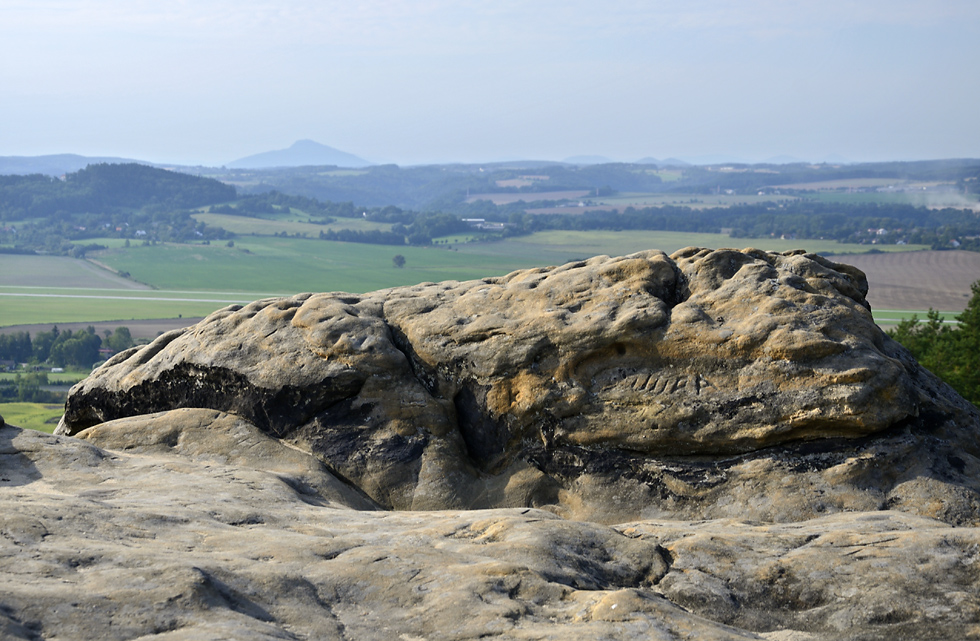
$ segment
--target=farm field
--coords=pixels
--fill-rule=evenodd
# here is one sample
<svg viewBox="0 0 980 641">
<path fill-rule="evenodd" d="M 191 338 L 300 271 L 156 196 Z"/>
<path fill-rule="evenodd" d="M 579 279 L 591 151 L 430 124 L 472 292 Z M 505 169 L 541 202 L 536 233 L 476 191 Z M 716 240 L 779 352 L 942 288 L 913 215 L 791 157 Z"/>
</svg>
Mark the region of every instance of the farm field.
<svg viewBox="0 0 980 641">
<path fill-rule="evenodd" d="M 34 287 L 57 286 L 67 288 L 101 288 L 135 290 L 148 290 L 149 286 L 122 277 L 91 263 L 72 258 L 60 256 L 44 256 L 5 254 L 0 254 L 0 288 L 16 286 L 25 287 Z"/>
<path fill-rule="evenodd" d="M 108 329 L 140 320 L 169 319 L 148 330 L 152 336 L 171 327 L 184 326 L 226 305 L 246 303 L 259 298 L 310 291 L 343 291 L 360 292 L 427 281 L 464 280 L 504 274 L 516 269 L 559 264 L 600 254 L 619 255 L 656 247 L 668 253 L 687 246 L 757 248 L 781 251 L 803 247 L 809 251 L 843 254 L 867 250 L 867 245 L 842 245 L 833 241 L 806 241 L 730 238 L 724 235 L 670 232 L 552 231 L 494 242 L 453 243 L 428 247 L 390 246 L 332 242 L 291 237 L 248 236 L 236 238 L 234 248 L 218 242 L 210 245 L 159 245 L 116 247 L 99 253 L 94 259 L 115 270 L 130 272 L 132 278 L 156 289 L 121 289 L 139 285 L 108 272 L 112 286 L 92 286 L 105 281 L 95 265 L 73 259 L 0 255 L 0 271 L 6 279 L 0 289 L 0 328 L 40 323 L 105 323 Z M 938 263 L 917 275 L 904 277 L 904 305 L 885 305 L 874 298 L 879 286 L 872 276 L 872 298 L 875 309 L 915 310 L 921 318 L 930 304 L 942 310 L 960 311 L 969 293 L 969 283 L 954 291 L 955 309 L 936 304 L 934 297 L 945 269 Z M 34 286 L 18 285 L 3 260 L 28 258 L 39 263 L 21 262 L 19 273 Z M 926 278 L 930 268 L 940 273 L 920 289 L 910 288 L 914 278 Z M 399 253 L 407 258 L 404 269 L 393 268 L 392 257 Z M 910 250 L 911 246 L 882 246 L 882 250 Z M 43 271 L 45 261 L 52 261 L 60 268 Z M 67 277 L 75 278 L 76 288 L 63 285 Z M 876 260 L 879 255 L 856 258 Z"/>
<path fill-rule="evenodd" d="M 113 332 L 117 327 L 124 326 L 128 328 L 134 340 L 151 340 L 162 334 L 172 330 L 192 326 L 204 318 L 183 316 L 175 318 L 143 319 L 132 319 L 117 321 L 49 322 L 14 325 L 0 326 L 0 334 L 6 333 L 27 332 L 33 337 L 39 332 L 50 331 L 55 324 L 60 331 L 69 330 L 73 332 L 92 326 L 98 335 L 103 336 L 106 331 Z M 49 380 L 54 375 L 49 373 Z M 5 375 L 0 374 L 0 379 Z"/>
<path fill-rule="evenodd" d="M 959 313 L 964 309 L 971 295 L 970 285 L 980 278 L 980 253 L 963 251 L 924 251 L 920 252 L 839 256 L 831 258 L 854 266 L 865 272 L 871 285 L 868 297 L 876 316 L 903 317 L 909 316 L 908 310 L 918 310 L 920 320 L 925 316 L 921 310 L 933 309 Z M 894 313 L 886 313 L 886 310 L 899 310 Z"/>
<path fill-rule="evenodd" d="M 0 414 L 6 423 L 20 427 L 49 433 L 53 432 L 64 412 L 64 406 L 56 404 L 22 403 L 0 403 Z"/>
<path fill-rule="evenodd" d="M 906 192 L 902 191 L 874 192 L 857 192 L 823 191 L 806 196 L 820 202 L 848 204 L 878 203 L 883 204 L 902 204 L 939 209 L 945 208 L 977 210 L 980 206 L 973 194 L 968 198 L 962 194 L 951 190 L 943 191 Z"/>
<path fill-rule="evenodd" d="M 133 320 L 185 317 L 201 317 L 229 304 L 247 302 L 261 297 L 240 296 L 228 302 L 215 302 L 176 300 L 146 300 L 138 297 L 113 299 L 108 300 L 100 297 L 82 298 L 67 296 L 36 298 L 27 292 L 0 296 L 0 327 L 40 323 L 54 324 L 74 322 L 87 326 L 94 321 L 112 321 L 112 327 L 124 325 Z"/>
</svg>

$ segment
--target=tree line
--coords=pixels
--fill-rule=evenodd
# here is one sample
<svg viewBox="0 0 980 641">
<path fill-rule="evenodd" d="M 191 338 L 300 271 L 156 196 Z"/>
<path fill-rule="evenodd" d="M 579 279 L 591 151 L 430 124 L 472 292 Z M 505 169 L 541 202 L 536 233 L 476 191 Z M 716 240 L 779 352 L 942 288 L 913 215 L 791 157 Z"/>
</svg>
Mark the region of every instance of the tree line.
<svg viewBox="0 0 980 641">
<path fill-rule="evenodd" d="M 92 326 L 78 331 L 67 330 L 61 331 L 55 326 L 49 331 L 39 332 L 32 338 L 29 332 L 23 331 L 0 335 L 0 360 L 12 361 L 16 363 L 49 364 L 59 367 L 72 367 L 88 369 L 95 363 L 102 360 L 100 350 L 104 347 L 116 352 L 124 350 L 135 345 L 128 327 L 117 327 L 114 332 L 105 331 L 101 338 Z"/>
<path fill-rule="evenodd" d="M 940 377 L 965 398 L 974 404 L 980 406 L 980 279 L 971 286 L 972 296 L 965 310 L 957 318 L 959 325 L 952 327 L 944 323 L 937 312 L 930 309 L 924 322 L 914 316 L 908 320 L 903 320 L 896 328 L 887 332 L 910 351 L 919 363 Z"/>
<path fill-rule="evenodd" d="M 972 249 L 980 230 L 980 215 L 973 211 L 953 209 L 934 210 L 902 204 L 837 204 L 799 200 L 736 205 L 731 207 L 698 209 L 674 205 L 640 208 L 628 207 L 621 211 L 589 211 L 578 214 L 530 214 L 512 209 L 507 217 L 486 215 L 487 220 L 502 219 L 509 224 L 507 234 L 524 234 L 548 230 L 639 230 L 714 233 L 728 232 L 731 237 L 750 238 L 786 236 L 801 239 L 830 239 L 851 243 L 888 243 L 928 244 L 937 249 L 950 249 L 955 239 L 961 248 Z"/>
</svg>

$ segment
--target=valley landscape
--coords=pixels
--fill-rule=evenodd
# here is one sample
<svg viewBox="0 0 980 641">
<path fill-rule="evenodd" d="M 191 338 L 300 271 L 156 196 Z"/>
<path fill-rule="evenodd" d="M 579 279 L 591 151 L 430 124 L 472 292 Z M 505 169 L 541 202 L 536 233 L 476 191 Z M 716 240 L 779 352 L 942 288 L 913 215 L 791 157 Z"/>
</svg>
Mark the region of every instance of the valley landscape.
<svg viewBox="0 0 980 641">
<path fill-rule="evenodd" d="M 691 641 L 902 641 L 980 639 L 980 133 L 977 123 L 980 4 L 969 0 L 770 2 L 450 2 L 439 0 L 133 2 L 38 0 L 0 5 L 0 437 L 0 641 Z"/>
</svg>

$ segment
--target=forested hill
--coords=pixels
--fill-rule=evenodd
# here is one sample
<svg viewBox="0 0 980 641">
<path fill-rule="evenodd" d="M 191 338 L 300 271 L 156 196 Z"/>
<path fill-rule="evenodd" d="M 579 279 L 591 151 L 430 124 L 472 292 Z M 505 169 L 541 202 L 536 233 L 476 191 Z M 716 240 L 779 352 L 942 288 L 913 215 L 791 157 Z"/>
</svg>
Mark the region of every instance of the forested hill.
<svg viewBox="0 0 980 641">
<path fill-rule="evenodd" d="M 138 209 L 153 205 L 171 208 L 193 208 L 236 199 L 236 188 L 214 180 L 133 163 L 129 164 L 96 164 L 66 175 L 63 180 L 38 174 L 24 176 L 14 175 L 0 175 L 0 221 L 29 220 L 56 215 L 94 213 L 117 209 Z"/>
<path fill-rule="evenodd" d="M 237 197 L 235 188 L 216 180 L 135 164 L 94 164 L 61 179 L 40 175 L 0 175 L 0 252 L 40 252 L 80 256 L 91 250 L 104 248 L 90 239 L 111 237 L 143 240 L 180 242 L 192 239 L 206 240 L 226 238 L 230 235 L 225 230 L 206 226 L 190 217 L 194 208 L 231 201 Z"/>
</svg>

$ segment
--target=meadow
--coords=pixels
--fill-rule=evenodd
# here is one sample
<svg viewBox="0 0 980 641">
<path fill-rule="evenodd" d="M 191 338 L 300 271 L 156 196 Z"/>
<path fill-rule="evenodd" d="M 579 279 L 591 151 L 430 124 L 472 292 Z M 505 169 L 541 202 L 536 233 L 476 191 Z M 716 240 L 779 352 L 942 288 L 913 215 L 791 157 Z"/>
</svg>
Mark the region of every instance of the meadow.
<svg viewBox="0 0 980 641">
<path fill-rule="evenodd" d="M 59 404 L 21 403 L 0 403 L 0 414 L 3 418 L 5 423 L 28 429 L 32 429 L 48 433 L 53 432 L 64 412 L 64 406 Z"/>
</svg>

